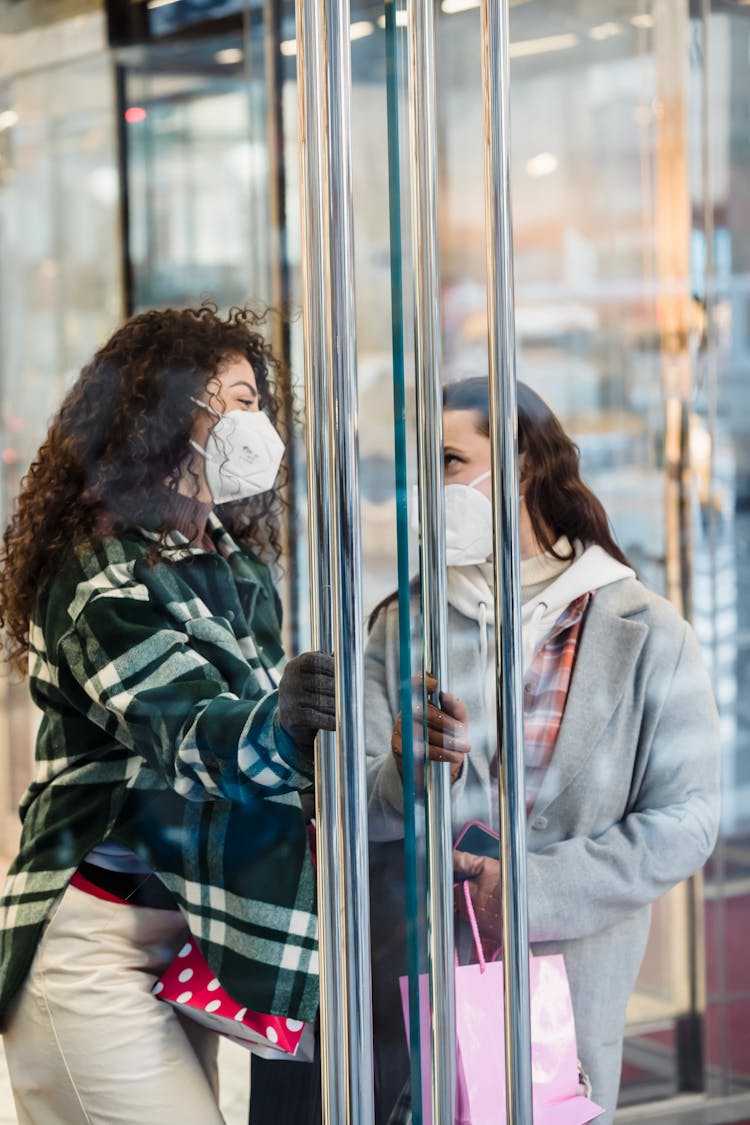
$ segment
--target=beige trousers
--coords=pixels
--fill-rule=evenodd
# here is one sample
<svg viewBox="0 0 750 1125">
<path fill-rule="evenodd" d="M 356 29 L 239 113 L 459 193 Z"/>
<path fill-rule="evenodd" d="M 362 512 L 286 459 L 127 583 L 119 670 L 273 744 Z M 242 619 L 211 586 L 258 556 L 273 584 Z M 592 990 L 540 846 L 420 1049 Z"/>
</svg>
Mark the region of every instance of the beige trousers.
<svg viewBox="0 0 750 1125">
<path fill-rule="evenodd" d="M 28 978 L 13 1003 L 4 1042 L 20 1125 L 223 1125 L 218 1105 L 217 1035 L 176 1013 L 172 1007 L 150 995 L 152 986 L 189 936 L 180 912 L 107 902 L 70 886 L 60 899 L 47 924 Z"/>
</svg>

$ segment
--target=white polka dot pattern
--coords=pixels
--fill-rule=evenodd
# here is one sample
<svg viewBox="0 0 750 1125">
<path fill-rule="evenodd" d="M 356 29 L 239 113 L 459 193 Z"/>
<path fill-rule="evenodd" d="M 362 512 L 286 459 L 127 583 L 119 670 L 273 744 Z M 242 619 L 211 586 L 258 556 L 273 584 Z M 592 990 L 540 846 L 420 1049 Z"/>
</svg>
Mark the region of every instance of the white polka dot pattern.
<svg viewBox="0 0 750 1125">
<path fill-rule="evenodd" d="M 243 1006 L 238 1008 L 240 1002 L 225 992 L 220 981 L 202 956 L 194 939 L 184 943 L 173 962 L 153 987 L 152 993 L 160 999 L 190 1012 L 196 1020 L 214 1028 L 224 1035 L 246 1045 L 261 1044 L 292 1055 L 297 1051 L 307 1025 L 297 1019 L 260 1013 Z"/>
</svg>

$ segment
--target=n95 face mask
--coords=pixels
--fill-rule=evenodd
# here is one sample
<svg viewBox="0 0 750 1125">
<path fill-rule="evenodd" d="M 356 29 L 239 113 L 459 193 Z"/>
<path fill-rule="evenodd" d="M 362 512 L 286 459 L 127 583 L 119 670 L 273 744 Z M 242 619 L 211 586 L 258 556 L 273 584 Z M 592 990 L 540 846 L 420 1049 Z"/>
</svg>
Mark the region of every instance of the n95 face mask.
<svg viewBox="0 0 750 1125">
<path fill-rule="evenodd" d="M 459 566 L 483 563 L 492 555 L 493 547 L 492 506 L 489 498 L 475 486 L 491 476 L 488 470 L 468 484 L 447 484 L 444 491 L 446 538 L 446 561 L 448 566 Z M 412 507 L 412 528 L 418 531 L 418 508 L 417 491 L 415 486 Z"/>
<path fill-rule="evenodd" d="M 469 484 L 450 484 L 445 487 L 446 555 L 447 566 L 460 566 L 484 563 L 493 553 L 493 525 L 491 500 L 475 486 L 491 476 L 488 470 Z"/>
<path fill-rule="evenodd" d="M 204 403 L 197 403 L 217 416 L 218 420 L 208 435 L 205 450 L 192 441 L 193 446 L 205 459 L 206 480 L 216 505 L 244 499 L 268 491 L 273 487 L 284 451 L 284 444 L 265 413 L 236 410 L 220 415 Z"/>
</svg>

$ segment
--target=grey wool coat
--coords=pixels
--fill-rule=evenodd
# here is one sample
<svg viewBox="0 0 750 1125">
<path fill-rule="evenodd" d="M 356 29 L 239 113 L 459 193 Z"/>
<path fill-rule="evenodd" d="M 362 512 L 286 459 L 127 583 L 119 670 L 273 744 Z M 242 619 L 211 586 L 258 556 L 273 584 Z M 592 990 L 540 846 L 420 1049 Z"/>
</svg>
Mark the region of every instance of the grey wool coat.
<svg viewBox="0 0 750 1125">
<path fill-rule="evenodd" d="M 714 847 L 719 821 L 719 742 L 718 719 L 710 684 L 693 631 L 669 603 L 630 577 L 596 591 L 587 612 L 554 756 L 528 820 L 529 933 L 535 954 L 563 953 L 573 998 L 579 1056 L 592 1082 L 594 1099 L 607 1109 L 601 1123 L 612 1122 L 618 1093 L 626 1006 L 642 960 L 649 927 L 651 903 L 702 865 Z M 398 622 L 395 602 L 382 611 L 370 637 L 366 659 L 367 758 L 371 836 L 380 841 L 403 836 L 401 783 L 390 752 L 391 730 L 399 708 Z M 482 675 L 477 624 L 449 606 L 449 690 L 461 696 L 469 709 L 472 749 L 463 776 L 454 790 L 454 833 L 472 816 L 491 815 L 492 799 L 489 762 L 494 753 L 482 714 Z"/>
</svg>

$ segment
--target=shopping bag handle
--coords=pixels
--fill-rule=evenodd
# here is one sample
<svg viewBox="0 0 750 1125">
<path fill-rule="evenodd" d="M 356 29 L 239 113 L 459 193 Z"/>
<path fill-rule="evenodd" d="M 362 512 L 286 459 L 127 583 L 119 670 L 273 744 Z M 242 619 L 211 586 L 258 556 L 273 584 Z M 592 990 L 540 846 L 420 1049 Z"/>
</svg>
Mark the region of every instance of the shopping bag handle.
<svg viewBox="0 0 750 1125">
<path fill-rule="evenodd" d="M 469 880 L 465 880 L 462 885 L 467 909 L 467 914 L 471 927 L 481 973 L 486 972 L 486 961 L 483 948 L 478 926 L 469 889 Z"/>
</svg>

